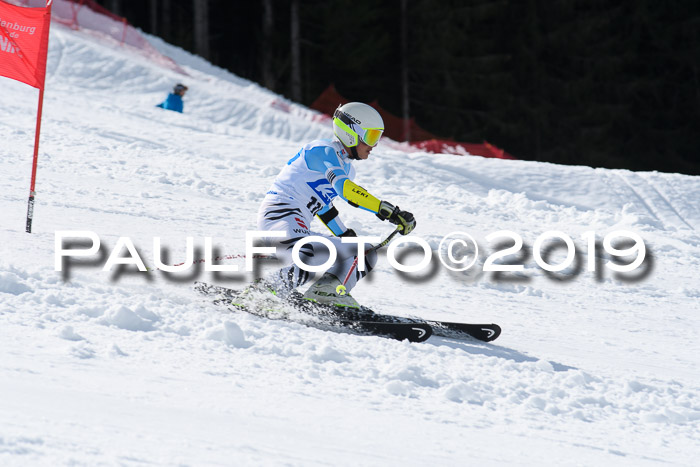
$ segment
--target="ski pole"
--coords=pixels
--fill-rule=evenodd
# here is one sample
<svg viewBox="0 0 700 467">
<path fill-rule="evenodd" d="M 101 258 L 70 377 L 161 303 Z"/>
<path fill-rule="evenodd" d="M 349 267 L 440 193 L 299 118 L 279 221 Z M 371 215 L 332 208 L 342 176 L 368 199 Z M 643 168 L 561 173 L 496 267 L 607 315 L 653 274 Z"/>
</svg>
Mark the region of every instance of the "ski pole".
<svg viewBox="0 0 700 467">
<path fill-rule="evenodd" d="M 342 284 L 337 286 L 336 291 L 337 295 L 346 295 L 346 285 L 352 273 L 358 265 L 358 257 L 356 256 Z M 403 226 L 397 226 L 397 228 L 384 240 L 380 243 L 366 250 L 365 251 L 365 255 L 372 252 L 377 250 L 385 246 L 399 233 L 403 230 Z"/>
</svg>

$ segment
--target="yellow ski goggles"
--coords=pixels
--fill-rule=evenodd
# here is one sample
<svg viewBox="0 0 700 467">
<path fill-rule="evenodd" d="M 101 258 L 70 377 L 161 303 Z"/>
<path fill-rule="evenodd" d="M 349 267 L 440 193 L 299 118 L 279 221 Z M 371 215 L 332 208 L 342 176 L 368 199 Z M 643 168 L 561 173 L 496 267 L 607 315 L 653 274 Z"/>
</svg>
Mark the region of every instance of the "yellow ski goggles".
<svg viewBox="0 0 700 467">
<path fill-rule="evenodd" d="M 334 123 L 347 132 L 352 135 L 354 135 L 354 144 L 350 145 L 349 147 L 357 146 L 358 142 L 358 137 L 366 144 L 372 147 L 377 145 L 383 133 L 384 129 L 382 128 L 362 128 L 354 122 L 344 113 L 338 110 L 336 110 L 334 114 Z"/>
</svg>

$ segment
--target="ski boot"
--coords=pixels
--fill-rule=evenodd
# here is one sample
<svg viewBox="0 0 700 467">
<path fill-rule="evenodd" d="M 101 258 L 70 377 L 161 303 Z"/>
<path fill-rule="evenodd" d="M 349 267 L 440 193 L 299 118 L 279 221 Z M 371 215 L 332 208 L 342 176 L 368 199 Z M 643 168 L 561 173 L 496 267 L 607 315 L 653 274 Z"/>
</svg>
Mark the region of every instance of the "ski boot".
<svg viewBox="0 0 700 467">
<path fill-rule="evenodd" d="M 345 309 L 360 309 L 360 305 L 349 293 L 345 292 L 345 288 L 337 277 L 329 273 L 325 273 L 322 277 L 309 287 L 309 289 L 302 295 L 305 300 L 324 305 Z"/>
</svg>

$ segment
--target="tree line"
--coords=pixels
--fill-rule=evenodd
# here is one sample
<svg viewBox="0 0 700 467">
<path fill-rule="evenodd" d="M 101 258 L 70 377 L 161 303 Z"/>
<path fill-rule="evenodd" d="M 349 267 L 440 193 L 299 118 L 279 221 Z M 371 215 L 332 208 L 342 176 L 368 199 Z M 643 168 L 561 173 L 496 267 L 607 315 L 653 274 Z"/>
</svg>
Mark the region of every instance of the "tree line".
<svg viewBox="0 0 700 467">
<path fill-rule="evenodd" d="M 486 140 L 521 159 L 604 167 L 700 174 L 700 2 L 689 0 L 662 2 L 655 0 L 441 0 L 261 0 L 257 2 L 222 0 L 102 0 L 97 2 L 143 29 L 302 104 L 309 105 L 331 84 L 349 100 L 375 101 L 396 115 L 414 117 L 419 125 L 439 137 L 477 143 Z"/>
</svg>

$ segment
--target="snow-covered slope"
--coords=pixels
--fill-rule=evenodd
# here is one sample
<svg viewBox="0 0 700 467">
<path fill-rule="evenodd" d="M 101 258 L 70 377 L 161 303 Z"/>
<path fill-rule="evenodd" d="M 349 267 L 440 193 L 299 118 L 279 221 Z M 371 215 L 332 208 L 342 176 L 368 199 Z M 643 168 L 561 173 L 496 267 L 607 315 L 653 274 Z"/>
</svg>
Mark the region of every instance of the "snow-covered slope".
<svg viewBox="0 0 700 467">
<path fill-rule="evenodd" d="M 419 223 L 414 235 L 437 249 L 443 237 L 458 230 L 472 234 L 482 251 L 478 264 L 464 274 L 452 273 L 434 259 L 428 272 L 400 275 L 386 260 L 353 292 L 357 299 L 383 312 L 462 321 L 498 322 L 504 334 L 492 344 L 432 338 L 422 345 L 332 332 L 221 311 L 192 292 L 193 279 L 216 281 L 238 287 L 251 279 L 244 272 L 218 275 L 192 268 L 186 275 L 100 271 L 118 237 L 130 237 L 148 265 L 153 265 L 153 238 L 159 236 L 172 264 L 185 260 L 185 237 L 193 236 L 201 259 L 204 237 L 211 237 L 225 264 L 242 264 L 246 231 L 255 229 L 258 204 L 279 168 L 308 140 L 332 135 L 319 115 L 155 39 L 153 44 L 187 69 L 187 77 L 148 63 L 139 55 L 56 25 L 52 26 L 33 234 L 24 233 L 37 90 L 6 79 L 0 80 L 0 172 L 4 177 L 0 201 L 0 465 L 175 465 L 390 465 L 695 464 L 700 453 L 700 282 L 700 178 L 690 176 L 403 152 L 396 143 L 382 142 L 367 162 L 357 163 L 358 181 L 376 195 L 414 212 Z M 599 239 L 620 229 L 642 236 L 649 259 L 635 272 L 619 278 L 602 264 L 610 258 L 600 252 L 595 272 L 589 271 L 583 232 L 594 231 Z M 563 231 L 575 241 L 581 266 L 550 277 L 532 258 L 536 238 L 550 230 Z M 54 270 L 55 231 L 88 230 L 100 235 L 102 256 L 61 273 Z M 500 230 L 511 230 L 523 238 L 525 254 L 516 255 L 525 271 L 500 276 L 480 270 L 496 246 L 485 237 Z M 364 235 L 385 235 L 392 228 L 366 213 L 339 204 L 345 223 Z M 183 115 L 154 108 L 178 80 L 190 86 Z M 564 259 L 559 250 L 548 259 L 554 264 Z"/>
</svg>

